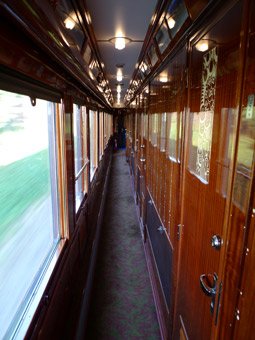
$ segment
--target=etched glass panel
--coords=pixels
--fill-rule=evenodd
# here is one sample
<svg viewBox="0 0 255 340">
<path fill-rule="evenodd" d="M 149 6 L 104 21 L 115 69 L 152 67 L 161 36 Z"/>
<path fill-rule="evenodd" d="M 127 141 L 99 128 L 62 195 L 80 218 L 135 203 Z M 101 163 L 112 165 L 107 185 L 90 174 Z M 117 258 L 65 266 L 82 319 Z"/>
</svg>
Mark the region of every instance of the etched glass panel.
<svg viewBox="0 0 255 340">
<path fill-rule="evenodd" d="M 209 180 L 210 164 L 211 148 L 212 134 L 215 99 L 216 80 L 217 70 L 217 63 L 218 59 L 216 51 L 216 47 L 204 55 L 203 62 L 201 92 L 200 113 L 190 113 L 190 126 L 192 129 L 191 133 L 192 137 L 192 142 L 190 146 L 190 151 L 189 166 L 192 172 L 207 184 Z"/>
</svg>

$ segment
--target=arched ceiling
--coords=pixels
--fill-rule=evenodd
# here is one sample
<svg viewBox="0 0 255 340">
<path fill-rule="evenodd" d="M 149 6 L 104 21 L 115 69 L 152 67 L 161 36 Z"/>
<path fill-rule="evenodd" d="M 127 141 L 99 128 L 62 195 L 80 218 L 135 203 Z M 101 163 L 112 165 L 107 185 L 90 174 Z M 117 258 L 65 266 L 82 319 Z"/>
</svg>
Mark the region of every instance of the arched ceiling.
<svg viewBox="0 0 255 340">
<path fill-rule="evenodd" d="M 104 71 L 113 95 L 115 107 L 120 107 L 124 105 L 123 100 L 133 75 L 138 59 L 149 25 L 151 21 L 157 4 L 157 0 L 86 0 L 86 7 L 89 13 L 91 20 L 92 29 L 94 32 L 100 55 L 104 64 Z M 121 34 L 135 41 L 127 44 L 125 48 L 121 50 L 115 49 L 114 44 L 108 41 L 112 38 Z M 117 81 L 116 76 L 117 70 L 116 65 L 123 65 L 123 79 L 120 83 L 122 89 L 121 93 L 120 104 L 117 104 L 117 93 L 116 89 Z"/>
</svg>

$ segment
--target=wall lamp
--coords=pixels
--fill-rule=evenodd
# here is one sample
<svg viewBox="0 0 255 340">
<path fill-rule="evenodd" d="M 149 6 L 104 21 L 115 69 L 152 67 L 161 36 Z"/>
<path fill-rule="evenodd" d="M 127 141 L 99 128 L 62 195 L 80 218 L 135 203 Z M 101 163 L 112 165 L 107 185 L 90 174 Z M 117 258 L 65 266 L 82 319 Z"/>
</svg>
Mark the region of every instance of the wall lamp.
<svg viewBox="0 0 255 340">
<path fill-rule="evenodd" d="M 220 46 L 225 44 L 224 43 L 220 43 L 215 40 L 208 38 L 201 38 L 195 45 L 195 47 L 198 51 L 203 52 L 207 51 L 210 47 L 210 49 L 216 46 Z"/>
</svg>

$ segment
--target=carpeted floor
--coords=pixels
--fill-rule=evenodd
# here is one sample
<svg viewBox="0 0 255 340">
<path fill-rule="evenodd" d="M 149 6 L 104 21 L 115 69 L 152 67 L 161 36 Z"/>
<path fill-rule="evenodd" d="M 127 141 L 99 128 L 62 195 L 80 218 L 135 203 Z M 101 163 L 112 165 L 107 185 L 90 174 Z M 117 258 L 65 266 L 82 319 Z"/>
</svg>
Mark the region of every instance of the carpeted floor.
<svg viewBox="0 0 255 340">
<path fill-rule="evenodd" d="M 95 276 L 91 305 L 91 309 L 89 313 L 88 324 L 86 339 L 96 340 L 97 339 L 129 339 L 149 339 L 154 340 L 161 339 L 146 263 L 133 195 L 131 188 L 129 169 L 125 156 L 125 151 L 119 151 L 113 155 L 113 159 L 105 212 Z"/>
</svg>

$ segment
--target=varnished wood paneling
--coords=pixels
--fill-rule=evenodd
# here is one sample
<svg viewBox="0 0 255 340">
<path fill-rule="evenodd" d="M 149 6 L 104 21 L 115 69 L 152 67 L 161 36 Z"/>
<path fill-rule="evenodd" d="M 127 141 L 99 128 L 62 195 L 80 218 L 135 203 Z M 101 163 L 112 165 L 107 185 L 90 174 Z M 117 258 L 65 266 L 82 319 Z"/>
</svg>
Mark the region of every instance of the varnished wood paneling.
<svg viewBox="0 0 255 340">
<path fill-rule="evenodd" d="M 254 308 L 255 294 L 255 281 L 253 275 L 255 264 L 255 201 L 254 184 L 253 186 L 253 204 L 250 204 L 250 212 L 247 221 L 246 225 L 248 233 L 247 241 L 243 250 L 243 273 L 242 278 L 240 284 L 238 300 L 237 306 L 235 312 L 235 319 L 236 317 L 235 325 L 234 334 L 233 338 L 237 340 L 240 339 L 252 340 L 254 338 L 255 326 L 255 314 L 252 312 Z"/>
<path fill-rule="evenodd" d="M 231 214 L 229 224 L 228 244 L 225 267 L 224 288 L 222 299 L 222 308 L 221 325 L 219 333 L 221 338 L 250 339 L 254 338 L 254 321 L 250 312 L 252 307 L 251 302 L 254 298 L 254 285 L 249 279 L 253 270 L 250 266 L 254 260 L 254 246 L 252 226 L 254 223 L 252 217 L 250 196 L 254 195 L 254 186 L 252 190 L 252 182 L 254 175 L 255 125 L 254 106 L 252 115 L 250 109 L 249 98 L 253 98 L 255 90 L 254 74 L 255 57 L 254 53 L 255 41 L 254 35 L 255 31 L 255 4 L 246 2 L 245 12 L 243 18 L 243 37 L 242 41 L 243 51 L 243 60 L 244 74 L 242 96 L 240 103 L 241 113 L 240 111 L 237 151 L 237 157 L 233 187 L 233 192 L 231 204 Z M 247 248 L 251 251 L 247 253 Z"/>
<path fill-rule="evenodd" d="M 216 303 L 212 314 L 210 310 L 211 298 L 205 295 L 200 286 L 200 275 L 219 273 L 220 251 L 215 250 L 211 245 L 211 239 L 214 234 L 222 236 L 227 225 L 225 221 L 229 213 L 226 203 L 230 198 L 228 190 L 217 190 L 219 156 L 221 152 L 219 143 L 222 119 L 223 109 L 228 108 L 228 116 L 231 117 L 232 112 L 238 104 L 238 94 L 237 79 L 241 72 L 240 63 L 241 59 L 240 46 L 241 19 L 240 14 L 243 9 L 240 2 L 222 18 L 206 35 L 204 39 L 208 39 L 208 47 L 211 54 L 216 53 L 217 57 L 216 73 L 210 76 L 215 78 L 215 84 L 211 78 L 210 89 L 210 98 L 205 96 L 201 87 L 202 81 L 208 79 L 208 72 L 212 71 L 212 59 L 210 65 L 210 71 L 205 69 L 209 54 L 200 52 L 193 46 L 190 57 L 189 102 L 190 112 L 186 120 L 186 160 L 184 172 L 184 186 L 182 211 L 183 225 L 180 266 L 180 274 L 178 280 L 178 295 L 177 314 L 181 315 L 189 339 L 210 339 L 214 325 L 214 318 L 216 311 Z M 203 137 L 203 124 L 209 111 L 213 113 L 213 121 L 211 121 L 212 135 L 208 144 L 200 144 Z M 233 149 L 229 149 L 231 139 L 236 133 L 234 121 L 232 124 L 232 131 L 228 130 L 229 144 L 223 146 L 228 159 L 233 163 Z M 208 179 L 200 168 L 207 156 L 203 156 L 203 147 L 206 155 L 209 149 Z M 226 171 L 225 178 L 221 178 L 222 182 L 227 188 L 231 178 L 231 170 L 230 165 Z M 235 18 L 235 30 L 229 28 L 229 22 Z M 195 304 L 200 306 L 194 314 L 194 308 Z M 207 129 L 210 119 L 208 115 Z M 210 135 L 209 130 L 205 139 Z M 205 106 L 205 99 L 208 100 Z"/>
</svg>

